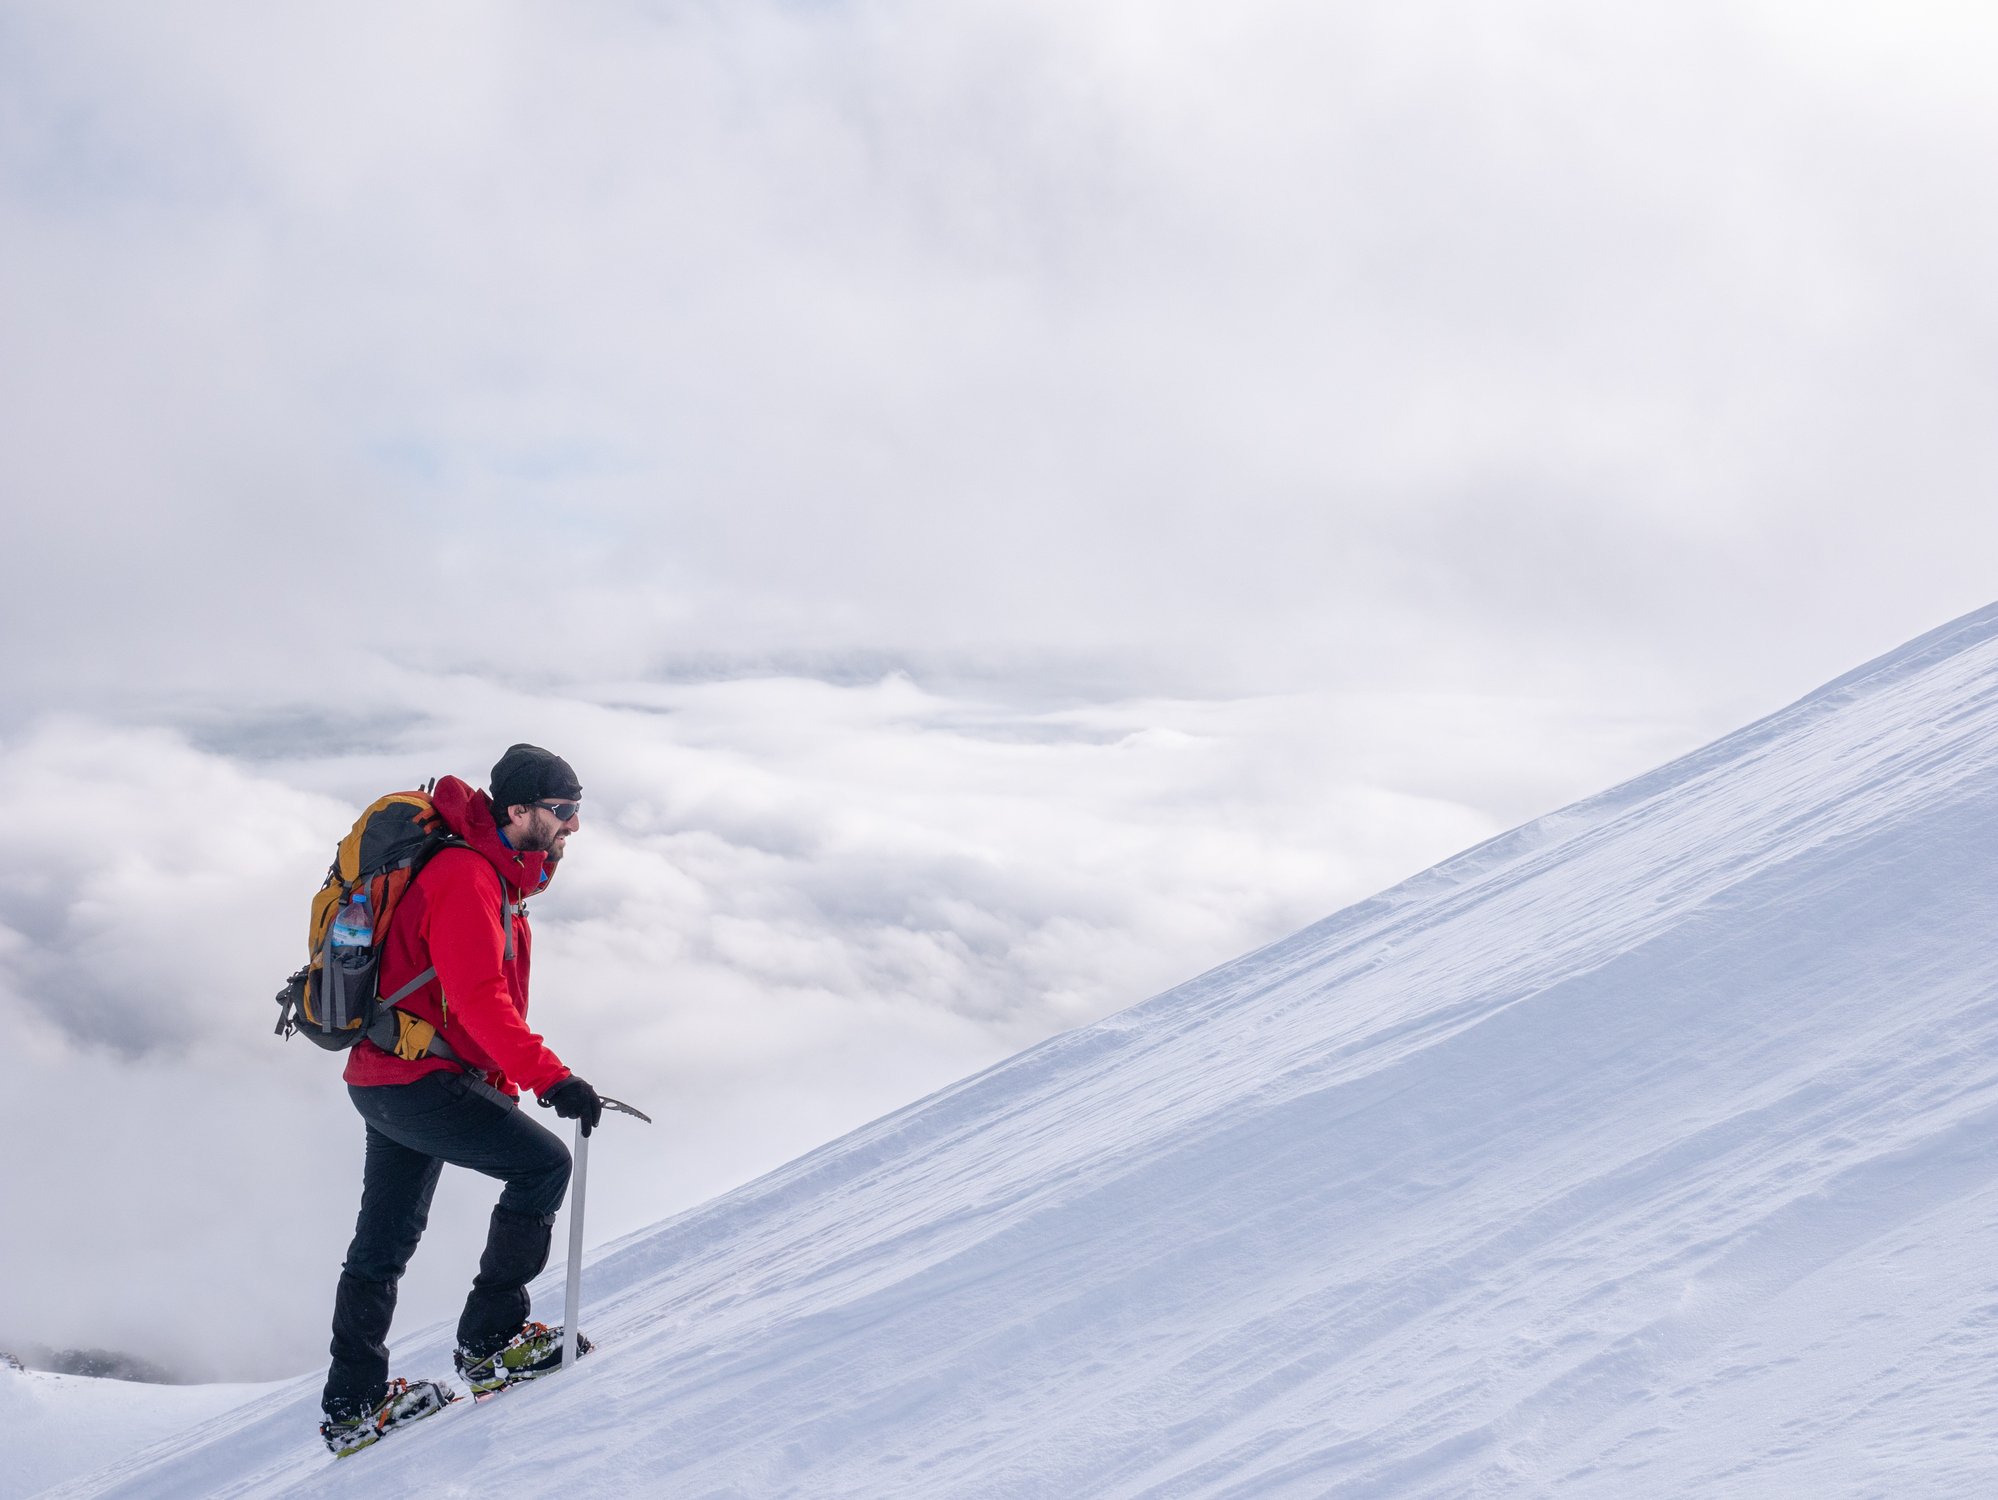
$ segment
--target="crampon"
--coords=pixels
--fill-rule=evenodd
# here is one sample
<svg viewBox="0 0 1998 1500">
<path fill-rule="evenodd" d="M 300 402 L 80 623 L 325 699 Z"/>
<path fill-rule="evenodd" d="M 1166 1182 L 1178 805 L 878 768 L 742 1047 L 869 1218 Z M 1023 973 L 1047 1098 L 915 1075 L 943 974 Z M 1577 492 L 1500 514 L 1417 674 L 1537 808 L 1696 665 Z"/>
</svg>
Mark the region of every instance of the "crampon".
<svg viewBox="0 0 1998 1500">
<path fill-rule="evenodd" d="M 469 1385 L 475 1398 L 482 1400 L 512 1386 L 561 1369 L 563 1329 L 538 1322 L 528 1322 L 506 1345 L 484 1357 L 473 1357 L 461 1348 L 454 1357 L 456 1368 Z M 579 1333 L 577 1337 L 577 1356 L 592 1352 L 593 1344 Z"/>
<path fill-rule="evenodd" d="M 401 1378 L 392 1380 L 382 1401 L 368 1412 L 345 1418 L 329 1417 L 319 1428 L 320 1435 L 336 1458 L 343 1458 L 375 1443 L 392 1431 L 433 1414 L 458 1399 L 456 1392 L 443 1383 L 428 1380 L 412 1382 Z"/>
</svg>

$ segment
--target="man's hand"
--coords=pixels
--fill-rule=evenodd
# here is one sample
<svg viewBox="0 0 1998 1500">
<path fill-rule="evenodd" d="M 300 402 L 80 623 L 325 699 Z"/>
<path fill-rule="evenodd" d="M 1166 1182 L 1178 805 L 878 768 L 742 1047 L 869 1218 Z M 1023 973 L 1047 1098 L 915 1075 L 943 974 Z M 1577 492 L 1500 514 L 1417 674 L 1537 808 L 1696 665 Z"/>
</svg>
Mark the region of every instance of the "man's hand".
<svg viewBox="0 0 1998 1500">
<path fill-rule="evenodd" d="M 601 1120 L 603 1105 L 597 1093 L 586 1081 L 572 1073 L 538 1099 L 543 1107 L 552 1107 L 561 1119 L 581 1119 L 583 1136 L 588 1137 Z"/>
</svg>

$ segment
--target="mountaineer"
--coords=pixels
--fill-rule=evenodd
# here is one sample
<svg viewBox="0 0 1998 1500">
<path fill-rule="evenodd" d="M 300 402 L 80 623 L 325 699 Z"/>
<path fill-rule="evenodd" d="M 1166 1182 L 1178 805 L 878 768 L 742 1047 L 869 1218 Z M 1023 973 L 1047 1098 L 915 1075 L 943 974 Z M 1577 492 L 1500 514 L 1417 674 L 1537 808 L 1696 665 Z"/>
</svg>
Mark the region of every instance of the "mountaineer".
<svg viewBox="0 0 1998 1500">
<path fill-rule="evenodd" d="M 602 1101 L 527 1025 L 531 939 L 525 901 L 544 890 L 580 821 L 581 786 L 567 761 L 537 745 L 515 744 L 493 766 L 487 793 L 447 776 L 430 793 L 429 841 L 379 932 L 368 929 L 365 899 L 359 908 L 363 937 L 379 956 L 378 990 L 387 1000 L 373 1028 L 351 1046 L 344 1075 L 350 1097 L 367 1127 L 361 1209 L 338 1283 L 321 1436 L 342 1457 L 456 1398 L 441 1381 L 389 1380 L 386 1342 L 401 1278 L 426 1226 L 432 1194 L 445 1164 L 473 1169 L 505 1184 L 491 1215 L 487 1242 L 457 1329 L 456 1369 L 481 1394 L 559 1367 L 562 1330 L 529 1321 L 527 1282 L 543 1270 L 572 1169 L 569 1147 L 517 1107 L 523 1089 L 588 1133 L 601 1119 Z"/>
</svg>

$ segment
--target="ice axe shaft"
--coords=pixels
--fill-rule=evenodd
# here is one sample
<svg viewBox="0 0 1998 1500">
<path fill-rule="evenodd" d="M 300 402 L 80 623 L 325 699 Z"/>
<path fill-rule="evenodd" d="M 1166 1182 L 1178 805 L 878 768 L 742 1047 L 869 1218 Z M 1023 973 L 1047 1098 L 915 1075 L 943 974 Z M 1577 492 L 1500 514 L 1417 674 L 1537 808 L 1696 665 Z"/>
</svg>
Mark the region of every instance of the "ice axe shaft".
<svg viewBox="0 0 1998 1500">
<path fill-rule="evenodd" d="M 569 1218 L 569 1243 L 563 1331 L 562 1368 L 567 1371 L 576 1361 L 580 1300 L 584 1213 L 589 1139 L 580 1118 L 577 1122 L 573 1156 L 574 1168 L 572 1176 Z"/>
<path fill-rule="evenodd" d="M 563 1329 L 562 1368 L 566 1371 L 576 1362 L 580 1311 L 581 1275 L 583 1251 L 583 1233 L 589 1138 L 582 1121 L 578 1118 L 574 1143 L 569 1220 L 569 1241 Z M 651 1124 L 650 1117 L 632 1106 L 605 1096 L 598 1096 L 605 1110 L 627 1114 Z"/>
</svg>

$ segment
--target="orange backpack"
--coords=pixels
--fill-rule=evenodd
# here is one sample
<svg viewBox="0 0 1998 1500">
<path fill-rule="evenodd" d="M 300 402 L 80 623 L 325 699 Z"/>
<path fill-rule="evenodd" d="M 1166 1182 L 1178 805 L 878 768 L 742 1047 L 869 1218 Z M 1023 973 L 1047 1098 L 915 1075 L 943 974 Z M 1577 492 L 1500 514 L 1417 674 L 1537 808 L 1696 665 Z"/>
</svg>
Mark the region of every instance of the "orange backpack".
<svg viewBox="0 0 1998 1500">
<path fill-rule="evenodd" d="M 393 1008 L 435 978 L 435 969 L 426 969 L 391 995 L 380 997 L 377 988 L 382 941 L 410 882 L 437 851 L 466 844 L 441 821 L 428 794 L 434 782 L 424 789 L 391 793 L 370 804 L 341 841 L 326 879 L 311 901 L 308 963 L 292 974 L 276 998 L 281 1011 L 274 1034 L 287 1037 L 297 1031 L 328 1050 L 346 1050 L 367 1035 L 387 1051 L 398 1051 L 401 1029 Z"/>
</svg>

